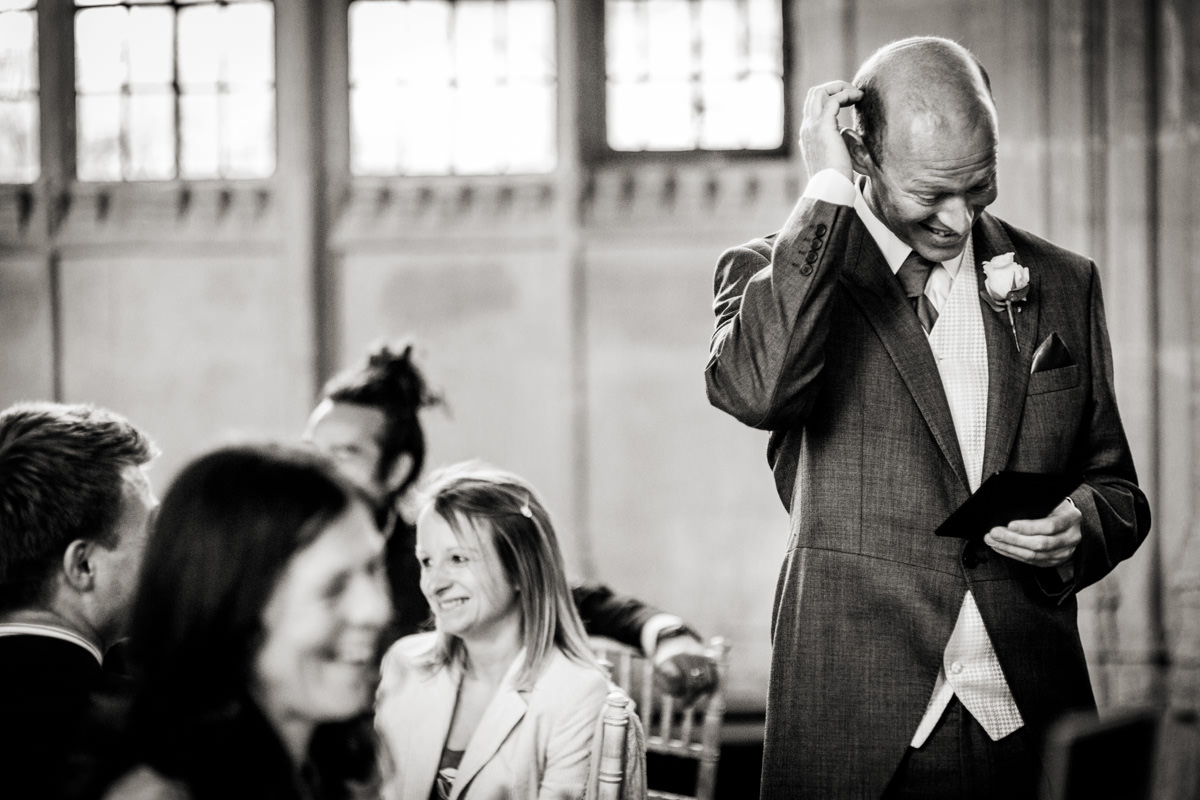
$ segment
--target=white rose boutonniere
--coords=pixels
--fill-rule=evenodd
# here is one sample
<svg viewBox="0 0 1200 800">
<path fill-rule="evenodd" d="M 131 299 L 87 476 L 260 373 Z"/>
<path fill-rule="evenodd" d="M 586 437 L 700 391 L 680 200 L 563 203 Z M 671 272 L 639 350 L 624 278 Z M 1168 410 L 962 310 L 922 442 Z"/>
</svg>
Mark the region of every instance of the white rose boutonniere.
<svg viewBox="0 0 1200 800">
<path fill-rule="evenodd" d="M 1009 252 L 997 256 L 983 264 L 985 275 L 985 288 L 979 292 L 981 296 L 997 313 L 1007 312 L 1016 347 L 1019 353 L 1020 347 L 1015 328 L 1013 306 L 1017 304 L 1017 313 L 1021 311 L 1020 304 L 1027 300 L 1029 289 L 1029 271 L 1014 260 L 1014 253 Z"/>
</svg>

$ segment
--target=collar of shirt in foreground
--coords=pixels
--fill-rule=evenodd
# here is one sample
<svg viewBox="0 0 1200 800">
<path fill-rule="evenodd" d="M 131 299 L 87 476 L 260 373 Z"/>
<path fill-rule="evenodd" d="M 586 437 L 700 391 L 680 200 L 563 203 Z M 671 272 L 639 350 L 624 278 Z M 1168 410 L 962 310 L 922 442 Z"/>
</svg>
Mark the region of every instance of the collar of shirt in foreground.
<svg viewBox="0 0 1200 800">
<path fill-rule="evenodd" d="M 17 635 L 34 635 L 55 638 L 77 644 L 86 649 L 96 658 L 97 662 L 103 665 L 103 656 L 98 647 L 93 643 L 77 633 L 64 627 L 41 623 L 15 622 L 0 623 L 0 636 Z"/>
<path fill-rule="evenodd" d="M 805 189 L 804 196 L 840 205 L 853 205 L 861 220 L 883 254 L 894 275 L 912 250 L 878 219 L 869 207 L 861 190 L 861 184 L 855 185 L 836 169 L 828 168 L 820 171 L 812 177 Z M 942 263 L 951 281 L 956 277 L 962 261 L 961 257 Z M 972 246 L 969 240 L 966 247 Z"/>
</svg>

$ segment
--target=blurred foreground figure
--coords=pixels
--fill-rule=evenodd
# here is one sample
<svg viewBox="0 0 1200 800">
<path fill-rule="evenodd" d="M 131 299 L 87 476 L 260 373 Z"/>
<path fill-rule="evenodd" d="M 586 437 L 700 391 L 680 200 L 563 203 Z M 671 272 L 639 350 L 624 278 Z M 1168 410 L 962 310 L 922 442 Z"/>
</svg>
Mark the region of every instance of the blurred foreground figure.
<svg viewBox="0 0 1200 800">
<path fill-rule="evenodd" d="M 86 405 L 23 402 L 0 412 L 0 765 L 0 795 L 16 798 L 43 798 L 54 794 L 48 787 L 58 778 L 70 735 L 87 713 L 91 694 L 119 679 L 103 670 L 104 653 L 125 634 L 132 596 L 157 501 L 144 471 L 157 452 L 149 438 L 126 419 L 110 411 Z"/>
<path fill-rule="evenodd" d="M 222 447 L 192 461 L 179 474 L 164 497 L 133 608 L 130 657 L 134 670 L 134 690 L 122 723 L 122 742 L 104 771 L 117 777 L 105 798 L 273 798 L 293 800 L 375 797 L 380 786 L 370 714 L 377 680 L 376 654 L 391 613 L 383 562 L 384 542 L 374 523 L 370 505 L 329 461 L 306 448 L 265 443 Z"/>
</svg>

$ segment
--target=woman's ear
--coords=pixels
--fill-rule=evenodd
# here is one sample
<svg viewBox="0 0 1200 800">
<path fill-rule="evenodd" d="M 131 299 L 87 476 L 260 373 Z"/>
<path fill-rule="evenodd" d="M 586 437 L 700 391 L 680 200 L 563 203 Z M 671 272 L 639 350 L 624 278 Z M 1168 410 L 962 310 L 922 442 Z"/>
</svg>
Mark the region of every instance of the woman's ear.
<svg viewBox="0 0 1200 800">
<path fill-rule="evenodd" d="M 62 569 L 66 581 L 77 591 L 83 592 L 93 588 L 95 580 L 95 571 L 91 556 L 95 543 L 89 540 L 81 539 L 76 539 L 69 544 L 63 554 Z"/>
</svg>

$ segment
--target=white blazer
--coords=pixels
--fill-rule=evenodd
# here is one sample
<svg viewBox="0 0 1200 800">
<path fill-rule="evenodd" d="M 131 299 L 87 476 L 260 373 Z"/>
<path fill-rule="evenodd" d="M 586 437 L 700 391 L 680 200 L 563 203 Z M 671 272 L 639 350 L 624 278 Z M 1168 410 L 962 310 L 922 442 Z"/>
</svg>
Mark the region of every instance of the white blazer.
<svg viewBox="0 0 1200 800">
<path fill-rule="evenodd" d="M 512 684 L 524 660 L 524 649 L 519 653 L 481 719 L 464 752 L 449 800 L 467 796 L 471 800 L 564 800 L 584 797 L 596 723 L 602 711 L 611 684 L 598 669 L 576 663 L 555 648 L 549 653 L 532 691 L 518 691 Z M 420 666 L 421 656 L 429 651 L 436 634 L 424 633 L 403 638 L 389 649 L 383 660 L 376 706 L 376 725 L 394 773 L 388 779 L 382 796 L 388 800 L 429 800 L 454 711 L 462 676 L 461 670 L 452 667 L 431 672 Z"/>
</svg>

